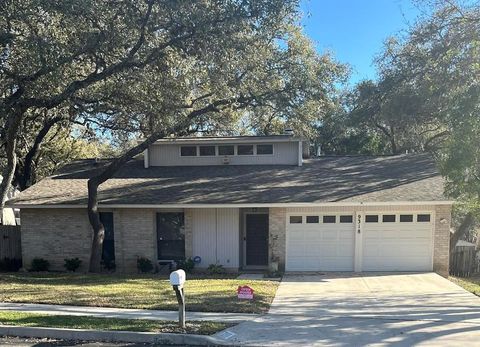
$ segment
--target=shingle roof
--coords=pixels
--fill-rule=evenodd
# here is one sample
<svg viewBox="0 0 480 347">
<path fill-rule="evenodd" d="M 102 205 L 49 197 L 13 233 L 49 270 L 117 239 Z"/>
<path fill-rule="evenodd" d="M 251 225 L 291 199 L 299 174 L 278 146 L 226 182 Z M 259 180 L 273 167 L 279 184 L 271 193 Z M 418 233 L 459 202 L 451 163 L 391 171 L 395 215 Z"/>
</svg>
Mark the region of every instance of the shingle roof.
<svg viewBox="0 0 480 347">
<path fill-rule="evenodd" d="M 179 167 L 152 167 L 145 169 L 141 160 L 133 160 L 126 164 L 115 176 L 100 187 L 99 198 L 100 204 L 110 205 L 125 204 L 201 204 L 290 203 L 355 202 L 445 201 L 443 193 L 444 182 L 431 158 L 425 154 L 393 156 L 329 156 L 306 160 L 303 166 L 270 165 Z M 101 164 L 95 165 L 93 160 L 83 160 L 69 164 L 53 176 L 44 179 L 20 194 L 10 204 L 22 205 L 87 204 L 87 180 Z"/>
</svg>

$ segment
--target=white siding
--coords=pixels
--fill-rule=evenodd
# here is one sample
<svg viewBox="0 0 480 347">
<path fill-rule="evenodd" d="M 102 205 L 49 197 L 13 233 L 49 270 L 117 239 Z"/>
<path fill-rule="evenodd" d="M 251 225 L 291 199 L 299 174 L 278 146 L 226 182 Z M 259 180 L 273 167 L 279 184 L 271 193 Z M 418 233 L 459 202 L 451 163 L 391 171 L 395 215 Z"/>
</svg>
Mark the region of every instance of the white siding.
<svg viewBox="0 0 480 347">
<path fill-rule="evenodd" d="M 154 144 L 149 149 L 148 154 L 150 166 L 194 166 L 217 165 L 224 165 L 223 160 L 224 156 L 200 157 L 180 157 L 180 149 L 181 145 L 177 144 Z M 267 165 L 275 164 L 284 165 L 298 165 L 298 142 L 279 142 L 273 143 L 274 151 L 274 155 L 264 155 L 228 156 L 230 159 L 230 165 L 258 165 L 262 164 Z"/>
<path fill-rule="evenodd" d="M 192 209 L 193 256 L 200 256 L 202 260 L 198 267 L 205 268 L 209 265 L 217 263 L 222 265 L 226 268 L 239 268 L 239 209 L 226 208 L 224 209 Z"/>
</svg>

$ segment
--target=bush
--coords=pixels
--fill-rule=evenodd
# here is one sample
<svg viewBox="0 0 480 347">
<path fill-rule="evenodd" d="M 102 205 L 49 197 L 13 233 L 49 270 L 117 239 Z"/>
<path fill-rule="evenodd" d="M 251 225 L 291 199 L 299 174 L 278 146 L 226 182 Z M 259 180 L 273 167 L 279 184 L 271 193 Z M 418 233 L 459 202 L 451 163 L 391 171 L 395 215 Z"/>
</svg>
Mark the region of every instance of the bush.
<svg viewBox="0 0 480 347">
<path fill-rule="evenodd" d="M 68 272 L 69 271 L 75 272 L 80 266 L 82 262 L 79 258 L 71 258 L 67 259 L 64 259 L 64 266 Z"/>
<path fill-rule="evenodd" d="M 139 271 L 139 272 L 144 273 L 151 272 L 153 269 L 154 268 L 152 263 L 148 258 L 140 257 L 138 258 L 137 259 L 137 267 Z"/>
<path fill-rule="evenodd" d="M 22 261 L 21 259 L 9 258 L 5 258 L 2 260 L 0 260 L 0 271 L 5 272 L 17 272 L 22 266 Z"/>
<path fill-rule="evenodd" d="M 211 274 L 221 274 L 225 272 L 223 265 L 217 264 L 210 264 L 207 269 L 207 271 Z"/>
<path fill-rule="evenodd" d="M 193 270 L 195 266 L 195 264 L 192 258 L 188 258 L 188 259 L 176 261 L 176 268 L 184 270 L 187 273 L 191 273 Z"/>
<path fill-rule="evenodd" d="M 48 271 L 49 267 L 50 267 L 50 263 L 46 260 L 42 258 L 34 258 L 31 263 L 31 266 L 30 271 L 37 272 L 44 271 Z"/>
</svg>

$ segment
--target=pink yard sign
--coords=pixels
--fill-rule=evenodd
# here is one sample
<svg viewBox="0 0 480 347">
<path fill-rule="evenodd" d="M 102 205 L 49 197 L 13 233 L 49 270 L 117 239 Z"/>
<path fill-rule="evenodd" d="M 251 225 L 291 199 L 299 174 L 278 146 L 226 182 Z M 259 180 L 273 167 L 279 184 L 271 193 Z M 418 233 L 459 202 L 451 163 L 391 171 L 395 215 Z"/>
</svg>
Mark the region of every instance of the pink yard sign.
<svg viewBox="0 0 480 347">
<path fill-rule="evenodd" d="M 254 290 L 248 286 L 239 286 L 237 290 L 237 293 L 238 299 L 245 299 L 252 300 L 254 297 Z"/>
</svg>

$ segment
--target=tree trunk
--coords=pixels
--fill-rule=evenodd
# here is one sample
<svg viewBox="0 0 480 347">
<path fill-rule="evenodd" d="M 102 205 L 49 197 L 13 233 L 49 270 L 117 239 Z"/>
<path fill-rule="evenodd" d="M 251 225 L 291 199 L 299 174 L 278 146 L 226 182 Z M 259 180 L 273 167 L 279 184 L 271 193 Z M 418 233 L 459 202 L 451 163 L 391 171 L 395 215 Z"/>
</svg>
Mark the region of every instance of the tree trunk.
<svg viewBox="0 0 480 347">
<path fill-rule="evenodd" d="M 7 162 L 6 166 L 2 174 L 3 179 L 0 185 L 0 219 L 3 218 L 3 209 L 5 205 L 7 199 L 8 193 L 12 187 L 11 184 L 12 183 L 15 171 L 17 159 L 16 152 L 16 148 L 17 140 L 16 135 L 18 131 L 22 118 L 21 113 L 15 114 L 15 113 L 10 115 L 7 119 L 6 123 L 5 144 L 5 151 Z"/>
<path fill-rule="evenodd" d="M 32 147 L 28 152 L 25 157 L 24 165 L 23 166 L 23 170 L 17 170 L 17 174 L 15 179 L 21 191 L 29 187 L 34 183 L 32 179 L 33 169 L 33 163 L 43 141 L 50 130 L 54 125 L 66 118 L 59 116 L 58 117 L 50 118 L 44 123 L 42 128 L 39 132 L 35 138 L 34 143 Z"/>
<path fill-rule="evenodd" d="M 451 236 L 450 239 L 450 251 L 453 251 L 457 243 L 466 233 L 472 226 L 475 222 L 475 218 L 473 213 L 472 212 L 468 212 L 465 216 L 461 224 L 460 225 Z"/>
<path fill-rule="evenodd" d="M 153 134 L 144 141 L 131 149 L 121 156 L 115 159 L 109 164 L 98 174 L 89 179 L 87 184 L 88 188 L 88 205 L 87 209 L 89 221 L 93 231 L 92 245 L 91 250 L 89 269 L 90 272 L 98 273 L 102 270 L 101 265 L 101 259 L 105 229 L 100 219 L 100 215 L 98 209 L 98 190 L 99 186 L 113 176 L 121 167 L 135 156 L 141 153 L 157 140 L 165 136 L 165 132 L 158 132 Z"/>
<path fill-rule="evenodd" d="M 103 242 L 105 234 L 105 230 L 100 218 L 98 210 L 98 188 L 99 184 L 95 178 L 88 180 L 88 215 L 89 221 L 93 229 L 92 249 L 91 250 L 89 269 L 90 272 L 98 273 L 102 271 L 101 264 L 102 252 L 103 246 Z"/>
</svg>

